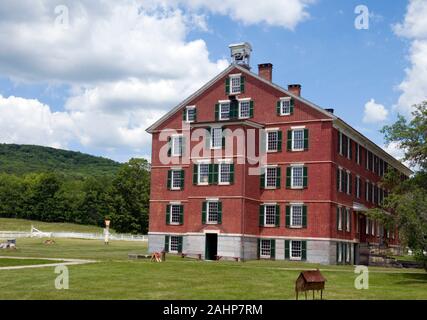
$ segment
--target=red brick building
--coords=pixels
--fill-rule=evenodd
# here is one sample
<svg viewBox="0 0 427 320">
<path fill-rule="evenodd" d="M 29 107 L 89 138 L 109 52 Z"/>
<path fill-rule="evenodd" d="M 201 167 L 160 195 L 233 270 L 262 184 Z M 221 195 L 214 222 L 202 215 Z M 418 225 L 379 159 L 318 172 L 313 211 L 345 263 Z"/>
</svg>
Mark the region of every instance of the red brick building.
<svg viewBox="0 0 427 320">
<path fill-rule="evenodd" d="M 398 245 L 398 234 L 396 230 L 387 230 L 377 223 L 366 218 L 363 211 L 378 205 L 388 194 L 378 184 L 387 168 L 394 168 L 407 177 L 412 173 L 409 169 L 334 114 L 332 109 L 324 109 L 303 98 L 300 85 L 289 85 L 286 90 L 272 82 L 272 64 L 260 64 L 257 75 L 249 69 L 250 44 L 245 43 L 231 46 L 233 63 L 217 76 L 147 129 L 152 135 L 152 161 L 149 233 L 149 250 L 201 254 L 204 259 L 227 258 L 256 259 L 287 259 L 329 264 L 358 262 L 359 246 L 366 244 L 385 244 L 392 247 Z"/>
</svg>

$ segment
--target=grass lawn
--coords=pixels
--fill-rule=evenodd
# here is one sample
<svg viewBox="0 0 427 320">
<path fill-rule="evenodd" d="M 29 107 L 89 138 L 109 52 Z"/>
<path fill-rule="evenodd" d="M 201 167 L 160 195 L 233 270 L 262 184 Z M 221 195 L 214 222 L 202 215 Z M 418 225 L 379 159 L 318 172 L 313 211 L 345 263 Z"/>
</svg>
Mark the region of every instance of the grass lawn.
<svg viewBox="0 0 427 320">
<path fill-rule="evenodd" d="M 18 250 L 11 252 L 0 252 L 1 255 L 35 257 L 96 259 L 99 263 L 69 266 L 70 290 L 56 290 L 53 285 L 57 275 L 51 267 L 36 269 L 0 270 L 0 299 L 224 299 L 295 299 L 294 284 L 300 270 L 319 267 L 327 279 L 325 299 L 427 299 L 427 274 L 421 269 L 391 269 L 369 267 L 369 290 L 355 290 L 354 285 L 355 276 L 353 266 L 321 266 L 295 262 L 273 261 L 223 262 L 196 261 L 168 255 L 166 262 L 156 263 L 145 260 L 128 260 L 127 253 L 146 253 L 146 244 L 141 242 L 130 242 L 114 241 L 106 247 L 101 241 L 83 240 L 57 239 L 56 244 L 49 246 L 43 244 L 43 239 L 18 239 Z"/>
<path fill-rule="evenodd" d="M 4 218 L 0 218 L 0 231 L 23 231 L 30 232 L 32 224 L 36 228 L 44 232 L 70 232 L 93 233 L 102 233 L 103 229 L 99 227 L 95 226 L 87 225 L 81 225 L 69 223 L 51 223 L 36 221 L 21 219 Z"/>
<path fill-rule="evenodd" d="M 1 258 L 0 256 L 0 267 L 22 266 L 31 265 L 36 265 L 47 264 L 58 263 L 61 261 L 56 261 L 37 259 L 21 259 L 5 258 Z"/>
</svg>

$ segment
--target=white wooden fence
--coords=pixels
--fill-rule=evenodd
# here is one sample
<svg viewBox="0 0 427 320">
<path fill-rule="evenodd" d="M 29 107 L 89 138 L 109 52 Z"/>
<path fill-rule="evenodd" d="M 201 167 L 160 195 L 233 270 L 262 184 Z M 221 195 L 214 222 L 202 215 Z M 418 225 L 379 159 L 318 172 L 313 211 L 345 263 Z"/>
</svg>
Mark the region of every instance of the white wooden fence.
<svg viewBox="0 0 427 320">
<path fill-rule="evenodd" d="M 29 237 L 48 238 L 68 238 L 83 239 L 104 240 L 104 235 L 101 233 L 87 233 L 65 232 L 29 232 L 7 231 L 0 231 L 0 239 L 31 238 Z M 111 240 L 136 241 L 149 241 L 146 235 L 119 234 L 110 233 L 109 238 Z"/>
</svg>

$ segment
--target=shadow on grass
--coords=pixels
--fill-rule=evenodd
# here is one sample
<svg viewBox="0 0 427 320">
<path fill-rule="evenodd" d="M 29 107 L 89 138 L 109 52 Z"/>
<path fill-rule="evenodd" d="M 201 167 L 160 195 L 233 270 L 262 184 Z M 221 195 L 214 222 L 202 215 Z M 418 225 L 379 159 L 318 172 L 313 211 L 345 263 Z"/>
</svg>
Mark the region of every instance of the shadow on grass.
<svg viewBox="0 0 427 320">
<path fill-rule="evenodd" d="M 411 274 L 407 273 L 409 274 L 401 274 L 402 280 L 401 280 L 395 283 L 397 284 L 407 285 L 416 284 L 423 284 L 427 283 L 427 273 L 421 274 Z"/>
</svg>

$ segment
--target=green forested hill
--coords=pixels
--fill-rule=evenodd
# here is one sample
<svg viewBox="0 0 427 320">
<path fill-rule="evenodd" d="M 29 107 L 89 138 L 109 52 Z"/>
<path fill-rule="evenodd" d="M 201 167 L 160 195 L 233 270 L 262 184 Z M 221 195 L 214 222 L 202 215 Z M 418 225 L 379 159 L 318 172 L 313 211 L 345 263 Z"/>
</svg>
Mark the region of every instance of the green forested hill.
<svg viewBox="0 0 427 320">
<path fill-rule="evenodd" d="M 0 144 L 0 173 L 6 173 L 19 175 L 36 172 L 59 172 L 69 176 L 112 176 L 117 172 L 121 165 L 119 163 L 109 159 L 97 157 L 82 153 L 46 147 L 30 145 Z"/>
</svg>

